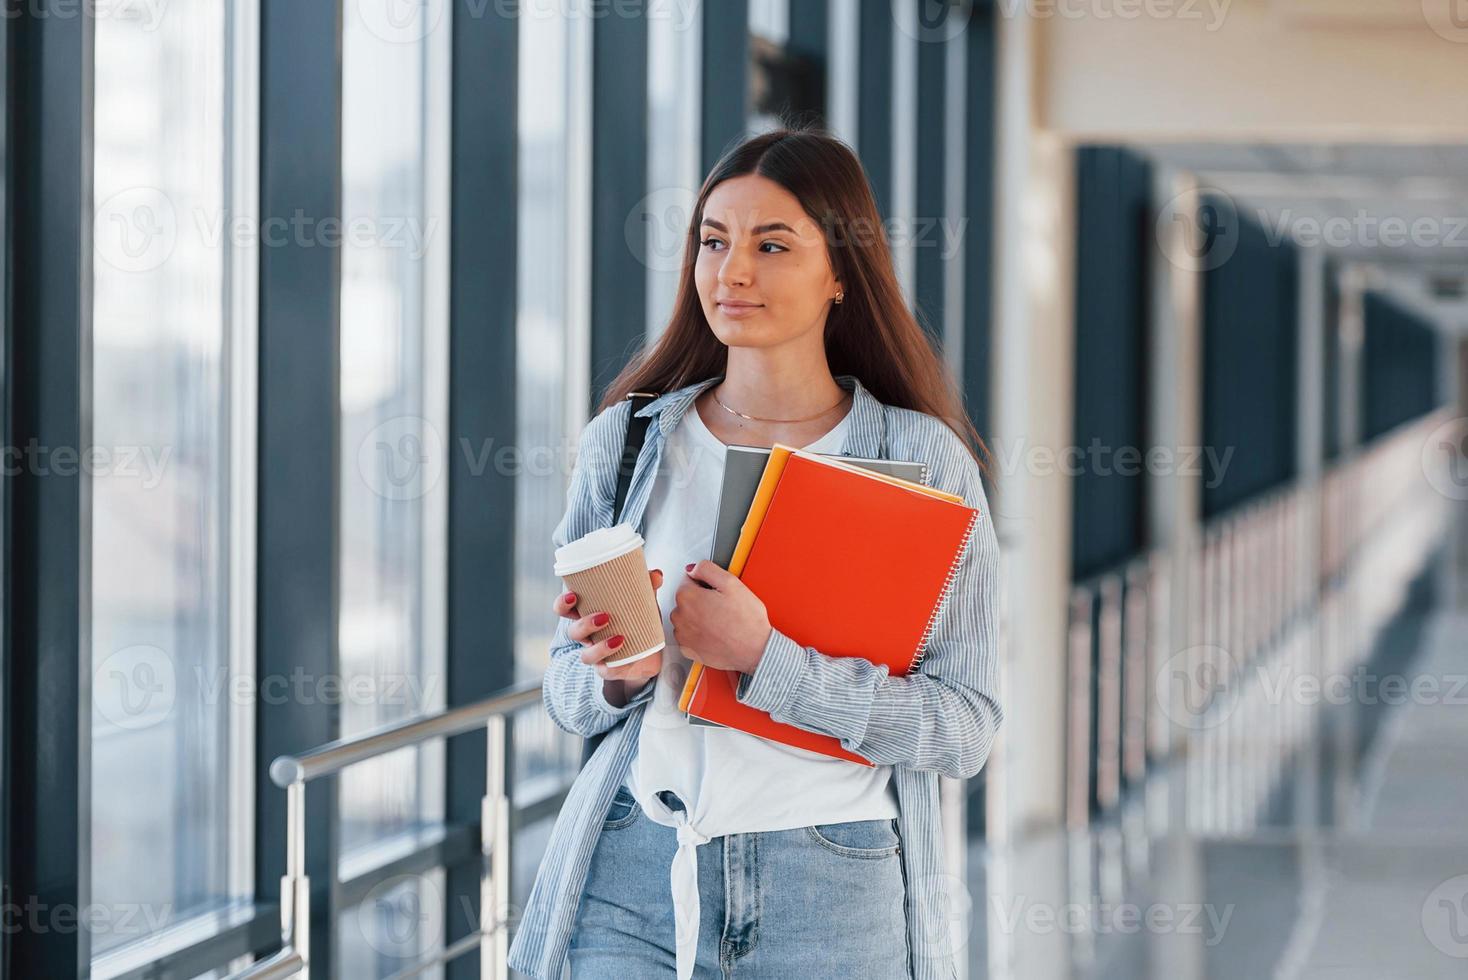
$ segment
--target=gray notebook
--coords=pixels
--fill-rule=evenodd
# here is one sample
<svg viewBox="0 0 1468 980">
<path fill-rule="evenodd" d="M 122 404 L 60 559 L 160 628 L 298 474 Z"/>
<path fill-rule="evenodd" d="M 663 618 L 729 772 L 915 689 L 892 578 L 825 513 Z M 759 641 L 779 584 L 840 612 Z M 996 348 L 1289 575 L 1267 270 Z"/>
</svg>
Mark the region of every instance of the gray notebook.
<svg viewBox="0 0 1468 980">
<path fill-rule="evenodd" d="M 724 569 L 729 567 L 744 522 L 754 498 L 770 454 L 771 448 L 730 445 L 727 450 L 711 560 Z M 856 458 L 833 453 L 819 454 L 877 472 L 926 485 L 926 465 L 921 462 Z"/>
<path fill-rule="evenodd" d="M 728 569 L 744 522 L 754 498 L 771 450 L 767 447 L 731 446 L 727 447 L 722 487 L 711 559 L 721 567 Z M 922 462 L 858 458 L 829 453 L 821 454 L 880 473 L 927 485 L 926 465 Z M 728 727 L 691 715 L 685 715 L 691 724 L 713 727 Z"/>
</svg>

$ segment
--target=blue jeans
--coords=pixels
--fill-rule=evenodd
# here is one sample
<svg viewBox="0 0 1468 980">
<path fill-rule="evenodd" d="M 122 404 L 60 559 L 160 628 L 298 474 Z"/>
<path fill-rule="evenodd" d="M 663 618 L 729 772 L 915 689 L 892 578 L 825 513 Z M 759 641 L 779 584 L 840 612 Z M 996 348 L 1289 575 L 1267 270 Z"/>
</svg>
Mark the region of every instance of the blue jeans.
<svg viewBox="0 0 1468 980">
<path fill-rule="evenodd" d="M 905 910 L 905 882 L 896 820 L 863 820 L 787 830 L 720 836 L 697 848 L 700 915 L 695 978 L 802 978 L 806 980 L 848 980 L 855 977 L 894 980 L 911 977 Z M 616 980 L 675 975 L 675 927 L 669 871 L 677 845 L 676 830 L 650 820 L 626 788 L 621 787 L 605 821 L 592 858 L 569 949 L 572 980 Z M 675 810 L 683 803 L 671 795 L 663 799 Z"/>
</svg>

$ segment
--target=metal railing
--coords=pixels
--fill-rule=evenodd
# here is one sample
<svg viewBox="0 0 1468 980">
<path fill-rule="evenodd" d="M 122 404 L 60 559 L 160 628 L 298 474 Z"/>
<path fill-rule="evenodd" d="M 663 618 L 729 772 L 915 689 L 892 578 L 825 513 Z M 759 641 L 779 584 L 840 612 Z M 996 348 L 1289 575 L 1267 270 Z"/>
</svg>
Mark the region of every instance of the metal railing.
<svg viewBox="0 0 1468 980">
<path fill-rule="evenodd" d="M 281 882 L 282 950 L 232 976 L 229 980 L 280 980 L 292 977 L 309 978 L 310 884 L 306 871 L 305 834 L 305 800 L 307 782 L 337 773 L 350 766 L 433 739 L 450 737 L 483 728 L 487 737 L 486 788 L 481 807 L 480 837 L 482 858 L 479 928 L 439 952 L 429 954 L 397 974 L 408 977 L 478 948 L 480 955 L 480 976 L 486 980 L 507 978 L 508 931 L 504 913 L 509 909 L 511 808 L 507 753 L 507 720 L 517 711 L 542 702 L 540 682 L 524 684 L 482 701 L 330 743 L 297 756 L 280 756 L 270 766 L 271 780 L 287 792 L 286 873 Z"/>
<path fill-rule="evenodd" d="M 1072 588 L 1069 601 L 1065 822 L 1071 830 L 1084 830 L 1094 815 L 1115 808 L 1126 791 L 1144 781 L 1152 761 L 1166 752 L 1168 732 L 1156 716 L 1155 674 L 1159 652 L 1165 647 L 1170 613 L 1169 556 L 1159 551 L 1146 553 Z"/>
<path fill-rule="evenodd" d="M 1197 830 L 1248 830 L 1282 779 L 1292 753 L 1309 734 L 1313 713 L 1301 699 L 1270 697 L 1261 676 L 1317 676 L 1349 670 L 1365 653 L 1372 626 L 1386 614 L 1372 602 L 1404 581 L 1432 544 L 1434 494 L 1418 459 L 1425 436 L 1445 419 L 1441 410 L 1405 424 L 1327 469 L 1316 485 L 1291 484 L 1260 495 L 1204 523 L 1194 538 L 1168 550 L 1149 550 L 1071 587 L 1067 628 L 1065 823 L 1075 831 L 1116 810 L 1128 790 L 1144 780 L 1157 762 L 1181 762 L 1186 821 Z M 1385 566 L 1374 556 L 1383 550 L 1394 559 Z"/>
</svg>

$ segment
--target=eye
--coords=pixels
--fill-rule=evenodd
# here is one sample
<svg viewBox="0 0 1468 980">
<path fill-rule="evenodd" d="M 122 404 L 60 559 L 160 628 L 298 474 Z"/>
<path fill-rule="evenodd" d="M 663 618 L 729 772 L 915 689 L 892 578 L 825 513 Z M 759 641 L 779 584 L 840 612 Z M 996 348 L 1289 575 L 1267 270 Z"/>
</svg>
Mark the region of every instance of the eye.
<svg viewBox="0 0 1468 980">
<path fill-rule="evenodd" d="M 772 240 L 761 243 L 761 248 L 767 245 L 773 246 L 780 252 L 789 251 L 783 244 Z M 770 254 L 778 254 L 776 253 L 767 253 Z"/>
<path fill-rule="evenodd" d="M 715 244 L 721 244 L 721 240 L 711 237 L 702 240 L 701 243 L 704 247 L 710 247 Z"/>
</svg>

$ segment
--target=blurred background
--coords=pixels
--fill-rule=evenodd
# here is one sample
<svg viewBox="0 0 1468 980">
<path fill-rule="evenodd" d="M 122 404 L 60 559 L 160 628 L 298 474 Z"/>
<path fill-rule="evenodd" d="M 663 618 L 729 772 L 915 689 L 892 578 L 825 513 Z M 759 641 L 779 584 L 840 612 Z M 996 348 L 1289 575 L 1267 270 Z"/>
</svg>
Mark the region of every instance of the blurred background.
<svg viewBox="0 0 1468 980">
<path fill-rule="evenodd" d="M 698 184 L 730 142 L 790 119 L 822 125 L 855 147 L 870 177 L 909 303 L 941 352 L 996 460 L 990 499 L 1003 550 L 1002 733 L 978 779 L 943 782 L 951 947 L 966 978 L 1441 978 L 1468 971 L 1468 545 L 1468 344 L 1468 5 L 1445 0 L 4 0 L 3 37 L 3 648 L 3 962 L 10 977 L 160 978 L 231 975 L 342 977 L 495 975 L 505 928 L 475 932 L 498 906 L 512 930 L 582 749 L 547 720 L 535 691 L 554 626 L 550 534 L 563 513 L 577 436 L 611 378 L 666 322 Z M 312 764 L 270 765 L 337 742 Z"/>
</svg>

